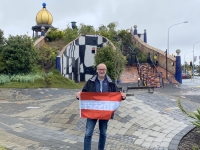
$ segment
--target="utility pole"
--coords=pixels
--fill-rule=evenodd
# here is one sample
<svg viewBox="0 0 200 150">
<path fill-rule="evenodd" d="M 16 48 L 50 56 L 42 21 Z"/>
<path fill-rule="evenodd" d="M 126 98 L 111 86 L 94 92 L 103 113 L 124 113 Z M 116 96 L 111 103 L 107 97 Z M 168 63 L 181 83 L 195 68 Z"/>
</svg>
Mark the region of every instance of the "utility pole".
<svg viewBox="0 0 200 150">
<path fill-rule="evenodd" d="M 167 48 L 166 50 L 166 79 L 168 79 L 168 65 L 167 62 L 168 64 L 167 55 Z"/>
</svg>

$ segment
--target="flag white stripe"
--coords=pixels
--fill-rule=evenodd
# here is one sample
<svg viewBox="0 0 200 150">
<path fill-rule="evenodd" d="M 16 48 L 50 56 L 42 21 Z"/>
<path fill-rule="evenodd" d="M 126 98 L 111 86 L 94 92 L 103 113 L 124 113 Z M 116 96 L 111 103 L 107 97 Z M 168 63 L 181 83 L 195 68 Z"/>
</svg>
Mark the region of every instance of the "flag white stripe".
<svg viewBox="0 0 200 150">
<path fill-rule="evenodd" d="M 80 118 L 81 116 L 81 100 L 79 98 L 79 106 Z"/>
<path fill-rule="evenodd" d="M 80 108 L 83 109 L 98 110 L 106 110 L 113 111 L 117 109 L 120 105 L 120 102 L 106 101 L 102 101 L 88 100 L 84 100 L 80 102 Z"/>
</svg>

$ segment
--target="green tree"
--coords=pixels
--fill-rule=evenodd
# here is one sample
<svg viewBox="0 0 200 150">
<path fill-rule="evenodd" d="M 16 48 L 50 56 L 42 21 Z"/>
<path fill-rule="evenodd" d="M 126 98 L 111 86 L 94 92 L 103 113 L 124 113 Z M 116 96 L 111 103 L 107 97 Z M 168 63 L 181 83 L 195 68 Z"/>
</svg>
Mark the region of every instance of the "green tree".
<svg viewBox="0 0 200 150">
<path fill-rule="evenodd" d="M 82 23 L 81 22 L 79 30 L 79 34 L 95 34 L 96 33 L 94 27 L 90 25 L 86 25 Z"/>
<path fill-rule="evenodd" d="M 65 32 L 64 39 L 66 42 L 67 43 L 71 42 L 72 41 L 78 37 L 79 33 L 78 34 L 78 29 L 76 28 L 77 29 L 73 29 L 68 26 L 64 31 Z"/>
<path fill-rule="evenodd" d="M 109 30 L 114 30 L 115 32 L 115 30 L 118 25 L 118 23 L 116 22 L 112 22 L 107 25 L 107 26 Z"/>
<path fill-rule="evenodd" d="M 107 72 L 110 77 L 116 81 L 120 78 L 120 74 L 121 75 L 126 63 L 126 59 L 125 58 L 122 54 L 120 50 L 118 48 L 116 49 L 111 46 L 104 46 L 106 47 L 99 48 L 97 51 L 97 52 L 94 57 L 96 66 L 101 63 L 105 63 L 107 67 Z"/>
<path fill-rule="evenodd" d="M 130 31 L 129 33 L 128 30 L 119 30 L 118 33 L 116 40 L 118 42 L 120 42 L 120 48 L 122 52 L 123 55 L 126 56 L 130 55 L 132 52 L 132 50 L 128 47 L 132 46 L 131 35 Z"/>
<path fill-rule="evenodd" d="M 4 45 L 5 43 L 4 33 L 0 28 L 0 45 Z"/>
<path fill-rule="evenodd" d="M 119 30 L 117 31 L 116 29 L 118 25 L 118 23 L 116 22 L 112 22 L 110 23 L 106 26 L 103 25 L 99 26 L 98 31 L 99 34 L 107 38 L 113 42 L 115 46 L 116 45 L 120 45 L 118 46 L 120 50 L 121 50 L 123 55 L 126 56 L 132 52 L 129 51 L 131 51 L 129 47 L 130 46 L 132 45 L 131 36 L 131 34 L 128 29 L 126 30 L 122 29 L 124 30 Z"/>
<path fill-rule="evenodd" d="M 5 61 L 3 58 L 3 54 L 1 52 L 0 55 L 0 74 L 3 73 L 5 73 L 6 66 Z"/>
<path fill-rule="evenodd" d="M 103 36 L 107 38 L 109 38 L 109 34 L 108 29 L 106 26 L 102 25 L 98 28 L 98 33 Z"/>
<path fill-rule="evenodd" d="M 116 28 L 118 25 L 118 23 L 116 22 L 112 22 L 107 25 L 108 29 L 108 34 L 109 32 L 108 37 L 113 43 L 115 41 L 115 37 L 116 37 L 118 33 L 117 34 Z"/>
<path fill-rule="evenodd" d="M 132 44 L 131 38 L 131 34 L 132 33 L 128 32 L 128 28 L 127 30 L 120 30 L 118 31 L 118 35 L 122 41 L 124 43 L 128 44 Z"/>
<path fill-rule="evenodd" d="M 32 70 L 34 66 L 37 62 L 37 58 L 38 58 L 37 52 L 33 44 L 33 42 L 31 38 L 26 35 L 20 36 L 12 36 L 10 35 L 8 39 L 6 39 L 5 43 L 6 43 L 2 52 L 3 60 L 5 60 L 5 67 L 6 73 L 13 74 L 28 73 Z"/>
<path fill-rule="evenodd" d="M 100 26 L 99 26 L 98 30 L 99 28 L 99 32 L 106 31 L 108 31 L 108 28 L 106 26 L 102 25 Z"/>
<path fill-rule="evenodd" d="M 3 31 L 0 29 L 0 73 L 4 73 L 5 69 L 5 59 L 4 61 L 3 56 L 2 52 L 4 48 L 5 44 L 5 40 Z"/>
</svg>

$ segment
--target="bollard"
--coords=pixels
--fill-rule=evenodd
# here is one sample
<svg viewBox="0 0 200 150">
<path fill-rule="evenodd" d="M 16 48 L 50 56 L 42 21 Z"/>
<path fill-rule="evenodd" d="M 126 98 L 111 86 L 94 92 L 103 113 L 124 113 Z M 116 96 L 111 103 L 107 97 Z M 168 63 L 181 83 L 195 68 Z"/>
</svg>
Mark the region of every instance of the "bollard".
<svg viewBox="0 0 200 150">
<path fill-rule="evenodd" d="M 140 86 L 140 78 L 138 78 L 138 86 Z"/>
</svg>

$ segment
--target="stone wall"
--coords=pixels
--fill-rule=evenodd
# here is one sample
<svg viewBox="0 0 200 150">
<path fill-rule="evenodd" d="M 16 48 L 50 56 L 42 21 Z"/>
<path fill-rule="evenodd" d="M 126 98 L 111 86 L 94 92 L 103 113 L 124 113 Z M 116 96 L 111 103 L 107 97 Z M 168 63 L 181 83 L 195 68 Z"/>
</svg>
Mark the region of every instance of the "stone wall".
<svg viewBox="0 0 200 150">
<path fill-rule="evenodd" d="M 45 43 L 45 36 L 41 36 L 41 37 L 37 39 L 34 43 L 34 46 L 37 48 L 43 47 Z"/>
<path fill-rule="evenodd" d="M 45 36 L 41 36 L 34 42 L 34 46 L 37 48 L 43 47 L 45 44 L 46 43 L 45 38 L 47 33 L 50 32 L 51 28 L 49 28 L 47 32 L 46 31 Z"/>
<path fill-rule="evenodd" d="M 163 51 L 159 49 L 153 47 L 144 42 L 136 35 L 132 35 L 132 40 L 133 44 L 135 44 L 141 52 L 142 51 L 145 55 L 149 55 L 147 54 L 150 53 L 151 59 L 155 61 L 158 60 L 156 61 L 158 61 L 158 65 L 163 68 L 166 69 L 166 55 L 165 51 Z M 168 72 L 173 73 L 171 74 L 175 75 L 176 59 L 176 58 L 168 54 L 167 56 Z M 156 60 L 154 59 L 154 55 L 157 55 L 157 59 Z"/>
</svg>

